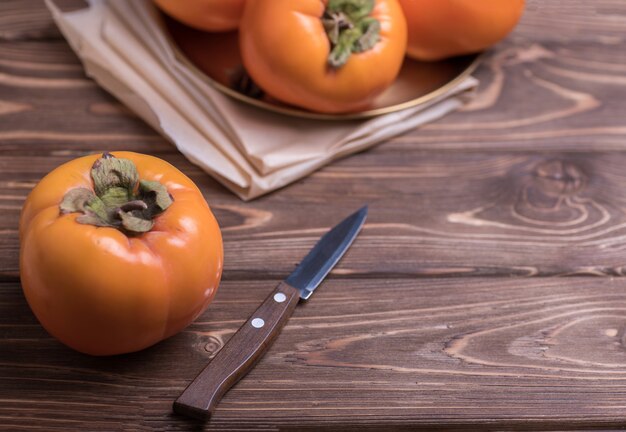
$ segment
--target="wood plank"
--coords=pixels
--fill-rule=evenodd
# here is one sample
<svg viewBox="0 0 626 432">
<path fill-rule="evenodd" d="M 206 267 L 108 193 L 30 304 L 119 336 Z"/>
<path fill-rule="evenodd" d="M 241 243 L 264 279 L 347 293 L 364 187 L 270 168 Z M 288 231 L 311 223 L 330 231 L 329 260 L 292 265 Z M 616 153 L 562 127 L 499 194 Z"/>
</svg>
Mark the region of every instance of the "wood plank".
<svg viewBox="0 0 626 432">
<path fill-rule="evenodd" d="M 208 429 L 265 427 L 272 429 L 308 426 L 317 430 L 343 428 L 378 429 L 383 425 L 400 428 L 437 426 L 498 429 L 516 428 L 565 429 L 620 426 L 626 422 L 626 371 L 624 314 L 626 310 L 626 280 L 602 278 L 472 278 L 376 280 L 331 278 L 323 284 L 308 303 L 299 307 L 265 358 L 222 400 Z M 193 425 L 170 414 L 170 404 L 207 361 L 226 342 L 278 281 L 253 282 L 225 281 L 211 307 L 183 333 L 140 353 L 108 358 L 94 358 L 71 351 L 49 337 L 32 316 L 17 284 L 1 284 L 0 321 L 0 419 L 12 430 L 100 430 L 135 429 L 186 430 Z"/>
<path fill-rule="evenodd" d="M 620 120 L 626 115 L 626 108 L 622 102 L 626 94 L 626 52 L 607 42 L 586 42 L 577 44 L 575 50 L 570 43 L 529 41 L 512 39 L 500 45 L 486 56 L 483 66 L 475 73 L 481 81 L 477 99 L 463 111 L 386 143 L 386 147 L 403 151 L 418 149 L 456 151 L 460 149 L 525 151 L 529 150 L 552 151 L 594 150 L 617 151 L 624 150 L 626 130 Z M 85 77 L 77 59 L 63 41 L 43 42 L 0 43 L 0 115 L 0 139 L 9 150 L 18 147 L 24 151 L 41 150 L 41 144 L 66 140 L 73 143 L 82 140 L 93 146 L 93 140 L 109 142 L 130 128 L 139 133 L 138 122 L 129 119 L 132 115 Z M 45 111 L 45 122 L 40 120 Z M 67 122 L 68 117 L 77 121 Z"/>
<path fill-rule="evenodd" d="M 248 204 L 239 201 L 179 155 L 160 155 L 188 174 L 202 188 L 222 227 L 225 241 L 225 279 L 284 278 L 325 230 L 367 201 L 370 205 L 370 215 L 357 242 L 359 247 L 349 252 L 341 268 L 334 270 L 337 275 L 367 277 L 519 275 L 532 276 L 585 274 L 614 276 L 624 274 L 624 248 L 626 229 L 625 155 L 600 153 L 552 154 L 547 156 L 528 154 L 457 153 L 415 152 L 399 154 L 381 148 L 337 163 L 274 195 Z M 45 166 L 54 166 L 68 159 L 67 155 L 53 156 L 25 156 L 0 158 L 0 202 L 3 212 L 0 218 L 0 273 L 6 278 L 17 278 L 18 255 L 17 223 L 22 202 Z M 331 210 L 324 202 L 333 202 Z"/>
<path fill-rule="evenodd" d="M 62 36 L 53 21 L 51 15 L 46 8 L 43 0 L 3 0 L 0 4 L 0 40 L 26 40 L 49 39 L 60 39 Z M 54 2 L 62 11 L 70 11 L 80 9 L 86 6 L 85 0 L 54 0 Z"/>
<path fill-rule="evenodd" d="M 558 0 L 526 0 L 526 8 L 523 16 L 514 34 L 536 40 L 553 40 L 562 42 L 601 41 L 613 43 L 618 46 L 623 37 L 626 26 L 626 4 L 620 0 L 596 0 L 591 2 L 582 0 L 571 0 L 566 3 Z"/>
</svg>

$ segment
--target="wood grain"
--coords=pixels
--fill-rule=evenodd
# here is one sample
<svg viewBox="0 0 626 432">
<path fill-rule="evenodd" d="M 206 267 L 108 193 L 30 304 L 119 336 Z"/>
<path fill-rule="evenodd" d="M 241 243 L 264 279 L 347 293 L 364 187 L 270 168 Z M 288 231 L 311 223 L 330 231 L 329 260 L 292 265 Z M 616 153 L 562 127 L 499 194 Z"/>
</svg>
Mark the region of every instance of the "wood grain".
<svg viewBox="0 0 626 432">
<path fill-rule="evenodd" d="M 619 428 L 626 424 L 626 278 L 626 124 L 626 7 L 622 0 L 527 0 L 526 12 L 516 31 L 487 55 L 476 75 L 482 83 L 473 102 L 464 110 L 359 155 L 338 161 L 289 187 L 251 203 L 242 203 L 84 75 L 81 64 L 61 37 L 40 0 L 0 1 L 0 401 L 0 430 L 82 431 L 87 430 L 203 430 L 201 425 L 171 415 L 171 403 L 323 233 L 341 217 L 369 202 L 369 218 L 358 240 L 308 304 L 298 308 L 266 358 L 223 399 L 207 430 L 290 430 L 537 429 Z M 104 359 L 84 356 L 61 346 L 39 326 L 21 294 L 18 275 L 18 219 L 23 200 L 38 180 L 59 164 L 86 153 L 125 149 L 163 157 L 190 176 L 200 187 L 222 225 L 225 244 L 224 280 L 214 303 L 200 319 L 181 334 L 141 353 Z M 54 0 L 65 8 L 80 8 L 79 2 Z"/>
<path fill-rule="evenodd" d="M 210 361 L 208 365 L 199 373 L 175 401 L 172 407 L 175 413 L 203 421 L 208 421 L 223 396 L 234 384 L 240 380 L 260 361 L 279 335 L 291 316 L 300 299 L 300 291 L 285 282 L 281 282 L 266 298 L 258 309 L 253 312 L 248 319 Z M 278 295 L 282 295 L 282 300 L 276 300 Z"/>
<path fill-rule="evenodd" d="M 266 425 L 287 430 L 302 426 L 332 429 L 347 427 L 375 429 L 382 424 L 398 427 L 423 426 L 514 428 L 564 429 L 621 426 L 626 412 L 626 355 L 624 350 L 626 301 L 626 279 L 582 278 L 472 278 L 369 280 L 331 278 L 322 285 L 307 304 L 299 306 L 271 349 L 255 368 L 224 397 L 206 429 L 211 430 Z M 45 425 L 47 430 L 132 430 L 154 427 L 171 430 L 187 430 L 191 423 L 170 415 L 171 402 L 219 348 L 223 345 L 272 290 L 277 281 L 255 282 L 224 282 L 212 306 L 188 330 L 144 352 L 110 358 L 94 358 L 71 351 L 44 333 L 30 313 L 17 284 L 3 284 L 0 311 L 0 373 L 3 397 L 0 415 L 15 431 L 32 424 Z"/>
<path fill-rule="evenodd" d="M 271 197 L 248 204 L 238 202 L 179 155 L 159 154 L 185 172 L 203 188 L 222 226 L 225 240 L 225 279 L 278 278 L 286 276 L 322 233 L 332 225 L 338 216 L 348 214 L 364 202 L 370 203 L 370 216 L 358 241 L 359 247 L 349 251 L 342 269 L 333 272 L 342 276 L 374 277 L 518 275 L 522 276 L 587 275 L 621 275 L 625 272 L 624 247 L 626 240 L 626 190 L 625 155 L 621 153 L 520 154 L 466 153 L 447 154 L 414 152 L 400 156 L 386 150 L 366 154 L 334 165 Z M 6 280 L 16 280 L 18 274 L 17 225 L 22 201 L 36 180 L 42 163 L 59 164 L 68 159 L 68 155 L 56 156 L 13 156 L 0 175 L 0 203 L 5 215 L 0 221 L 0 272 Z M 320 211 L 320 204 L 327 200 L 334 203 L 332 210 Z"/>
<path fill-rule="evenodd" d="M 626 115 L 626 50 L 616 50 L 613 43 L 581 41 L 575 48 L 565 43 L 509 40 L 494 50 L 478 73 L 482 83 L 477 99 L 465 110 L 405 136 L 399 137 L 368 153 L 339 162 L 272 197 L 247 205 L 235 200 L 127 110 L 83 76 L 79 63 L 62 40 L 0 43 L 0 86 L 1 92 L 0 151 L 0 205 L 7 214 L 0 226 L 0 279 L 17 280 L 16 226 L 20 205 L 29 189 L 48 169 L 86 152 L 123 149 L 152 153 L 169 160 L 202 185 L 225 230 L 227 261 L 225 278 L 278 277 L 290 271 L 298 260 L 284 260 L 284 247 L 303 254 L 337 214 L 333 212 L 317 212 L 318 204 L 330 200 L 340 212 L 347 212 L 367 201 L 373 205 L 373 216 L 364 233 L 364 247 L 350 256 L 349 272 L 371 276 L 492 275 L 520 275 L 621 274 L 624 263 L 621 252 L 624 217 L 623 164 L 626 130 L 622 120 Z M 369 258 L 374 248 L 384 249 L 387 259 L 374 269 Z M 287 215 L 296 202 L 302 214 L 293 218 Z M 309 212 L 316 212 L 316 220 L 308 219 Z M 312 230 L 302 235 L 304 226 Z"/>
<path fill-rule="evenodd" d="M 43 0 L 3 0 L 0 3 L 0 41 L 5 40 L 11 41 L 15 40 L 38 39 L 59 39 L 62 37 L 45 6 Z M 54 0 L 54 3 L 63 11 L 70 11 L 80 9 L 86 6 L 85 0 Z"/>
</svg>

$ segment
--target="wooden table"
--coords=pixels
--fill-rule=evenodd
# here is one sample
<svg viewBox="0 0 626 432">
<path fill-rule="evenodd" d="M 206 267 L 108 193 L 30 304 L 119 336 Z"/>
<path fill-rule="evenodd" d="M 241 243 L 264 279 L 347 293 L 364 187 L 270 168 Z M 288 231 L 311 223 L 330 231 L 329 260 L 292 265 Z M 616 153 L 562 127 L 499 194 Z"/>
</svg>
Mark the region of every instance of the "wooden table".
<svg viewBox="0 0 626 432">
<path fill-rule="evenodd" d="M 0 9 L 0 430 L 201 430 L 203 426 L 170 414 L 172 401 L 327 228 L 364 203 L 370 203 L 370 218 L 356 243 L 309 303 L 299 308 L 264 360 L 221 401 L 208 430 L 381 429 L 443 428 L 544 429 L 608 428 L 626 426 L 626 181 L 626 7 L 623 0 L 528 0 L 527 11 L 516 33 L 490 53 L 475 75 L 482 81 L 476 100 L 465 110 L 371 150 L 337 162 L 284 189 L 248 204 L 239 201 L 85 76 L 79 62 L 55 28 L 41 1 L 3 0 Z M 43 175 L 63 162 L 86 153 L 124 149 L 151 154 L 170 161 L 197 182 L 221 223 L 225 241 L 225 268 L 220 291 L 211 307 L 184 332 L 141 353 L 110 358 L 92 358 L 67 349 L 43 331 L 27 306 L 20 287 L 18 272 L 18 215 L 26 195 Z"/>
</svg>

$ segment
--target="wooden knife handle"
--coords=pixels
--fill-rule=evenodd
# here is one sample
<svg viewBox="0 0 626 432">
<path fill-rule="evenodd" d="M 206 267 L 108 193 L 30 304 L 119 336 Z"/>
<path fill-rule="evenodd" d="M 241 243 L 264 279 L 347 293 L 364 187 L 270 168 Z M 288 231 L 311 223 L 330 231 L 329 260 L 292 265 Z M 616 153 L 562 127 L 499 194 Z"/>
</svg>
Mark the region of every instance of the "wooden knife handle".
<svg viewBox="0 0 626 432">
<path fill-rule="evenodd" d="M 207 420 L 224 394 L 254 366 L 267 350 L 292 314 L 300 298 L 299 290 L 282 281 L 247 321 L 222 348 L 212 360 L 185 390 L 174 403 L 173 409 L 176 413 L 203 420 Z"/>
</svg>

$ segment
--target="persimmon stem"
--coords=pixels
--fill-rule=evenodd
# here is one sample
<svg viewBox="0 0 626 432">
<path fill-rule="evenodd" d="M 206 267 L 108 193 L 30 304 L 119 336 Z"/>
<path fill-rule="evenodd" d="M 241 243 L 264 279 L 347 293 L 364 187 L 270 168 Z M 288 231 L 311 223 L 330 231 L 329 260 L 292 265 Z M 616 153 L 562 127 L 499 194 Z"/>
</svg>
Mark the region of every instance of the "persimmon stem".
<svg viewBox="0 0 626 432">
<path fill-rule="evenodd" d="M 59 207 L 61 214 L 74 213 L 83 213 L 76 219 L 77 223 L 113 227 L 129 235 L 137 235 L 149 231 L 153 226 L 155 217 L 166 210 L 173 203 L 173 198 L 168 192 L 164 185 L 156 181 L 140 180 L 134 163 L 130 159 L 117 158 L 109 153 L 104 153 L 100 159 L 96 160 L 91 169 L 91 176 L 93 183 L 93 189 L 83 188 L 72 189 L 66 193 Z"/>
<path fill-rule="evenodd" d="M 338 68 L 345 64 L 352 54 L 369 50 L 380 40 L 380 21 L 370 16 L 375 6 L 375 0 L 329 0 L 322 19 L 331 47 L 327 62 L 333 68 Z"/>
</svg>

